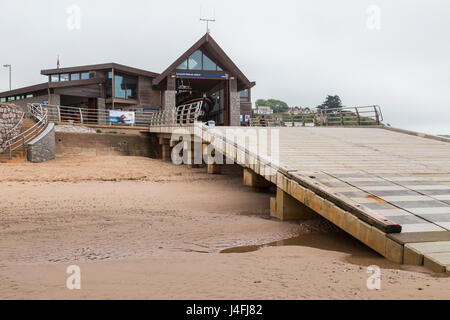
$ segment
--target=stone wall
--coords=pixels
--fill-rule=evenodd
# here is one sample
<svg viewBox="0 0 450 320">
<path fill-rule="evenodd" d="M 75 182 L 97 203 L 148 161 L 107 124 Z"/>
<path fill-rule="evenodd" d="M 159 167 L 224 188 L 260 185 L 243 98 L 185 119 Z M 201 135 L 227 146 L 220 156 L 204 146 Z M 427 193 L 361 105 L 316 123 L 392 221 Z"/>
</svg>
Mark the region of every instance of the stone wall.
<svg viewBox="0 0 450 320">
<path fill-rule="evenodd" d="M 152 145 L 152 140 L 149 136 L 149 133 L 123 134 L 112 128 L 110 133 L 88 133 L 56 132 L 56 156 L 98 156 L 113 155 L 130 156 L 153 157 L 158 157 L 158 152 Z"/>
<path fill-rule="evenodd" d="M 37 137 L 31 141 L 28 145 L 27 156 L 27 160 L 34 163 L 38 163 L 47 161 L 55 159 L 56 146 L 55 143 L 55 135 L 54 124 L 50 123 L 44 131 Z"/>
<path fill-rule="evenodd" d="M 20 133 L 22 128 L 22 124 L 19 124 L 13 132 L 10 131 L 17 125 L 20 120 L 22 116 L 22 111 L 20 107 L 14 105 L 8 104 L 0 104 L 0 153 L 5 152 L 7 147 L 5 142 L 10 138 Z"/>
<path fill-rule="evenodd" d="M 163 101 L 162 106 L 163 110 L 168 110 L 175 109 L 176 107 L 176 91 L 174 90 L 165 90 L 163 93 Z"/>
<path fill-rule="evenodd" d="M 237 90 L 237 80 L 235 79 L 230 79 L 230 126 L 240 126 L 240 96 L 238 91 Z"/>
</svg>

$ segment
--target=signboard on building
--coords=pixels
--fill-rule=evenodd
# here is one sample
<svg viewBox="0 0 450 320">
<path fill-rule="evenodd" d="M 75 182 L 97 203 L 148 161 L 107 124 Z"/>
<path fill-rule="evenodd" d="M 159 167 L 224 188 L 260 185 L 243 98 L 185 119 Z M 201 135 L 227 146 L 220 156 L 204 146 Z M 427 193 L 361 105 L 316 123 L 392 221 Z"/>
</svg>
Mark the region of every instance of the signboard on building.
<svg viewBox="0 0 450 320">
<path fill-rule="evenodd" d="M 181 72 L 177 72 L 175 73 L 176 77 L 181 78 L 199 78 L 220 79 L 229 79 L 229 75 L 227 73 L 219 72 L 206 72 L 198 71 L 200 72 L 190 71 L 183 71 Z"/>
<path fill-rule="evenodd" d="M 109 122 L 119 124 L 126 124 L 133 125 L 135 122 L 135 112 L 133 111 L 110 110 L 109 110 Z"/>
</svg>

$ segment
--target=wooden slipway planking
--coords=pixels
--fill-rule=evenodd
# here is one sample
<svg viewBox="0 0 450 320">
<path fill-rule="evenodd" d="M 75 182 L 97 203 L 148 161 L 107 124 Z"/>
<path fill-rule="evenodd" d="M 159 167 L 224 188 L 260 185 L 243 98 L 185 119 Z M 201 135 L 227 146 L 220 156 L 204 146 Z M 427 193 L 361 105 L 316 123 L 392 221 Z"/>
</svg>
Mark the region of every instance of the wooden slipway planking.
<svg viewBox="0 0 450 320">
<path fill-rule="evenodd" d="M 382 127 L 314 127 L 276 128 L 209 127 L 198 124 L 194 126 L 152 126 L 149 131 L 160 135 L 160 142 L 168 150 L 176 144 L 170 141 L 174 134 L 183 132 L 194 137 L 203 144 L 212 144 L 216 150 L 244 167 L 244 182 L 248 185 L 258 186 L 262 182 L 256 177 L 263 177 L 277 186 L 277 196 L 271 200 L 271 215 L 281 219 L 296 219 L 308 216 L 311 209 L 392 261 L 427 266 L 438 272 L 450 272 L 450 139 L 438 138 Z M 179 135 L 172 139 L 179 140 Z"/>
</svg>

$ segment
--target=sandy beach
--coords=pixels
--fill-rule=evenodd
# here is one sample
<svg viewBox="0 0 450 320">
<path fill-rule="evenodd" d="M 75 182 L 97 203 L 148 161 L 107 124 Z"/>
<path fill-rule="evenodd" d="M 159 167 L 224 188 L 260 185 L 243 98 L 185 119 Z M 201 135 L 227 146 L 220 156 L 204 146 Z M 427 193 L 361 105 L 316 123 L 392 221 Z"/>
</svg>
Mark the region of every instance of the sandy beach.
<svg viewBox="0 0 450 320">
<path fill-rule="evenodd" d="M 238 167 L 227 166 L 222 175 L 208 175 L 205 168 L 194 169 L 148 158 L 107 156 L 63 158 L 41 164 L 23 163 L 0 164 L 0 299 L 450 299 L 450 278 L 436 275 L 421 267 L 394 265 L 321 218 L 306 221 L 280 222 L 269 218 L 269 193 L 257 192 L 242 185 L 242 173 Z M 66 289 L 67 268 L 70 264 L 81 267 L 81 290 Z M 381 266 L 381 290 L 369 290 L 366 285 L 368 265 Z"/>
</svg>

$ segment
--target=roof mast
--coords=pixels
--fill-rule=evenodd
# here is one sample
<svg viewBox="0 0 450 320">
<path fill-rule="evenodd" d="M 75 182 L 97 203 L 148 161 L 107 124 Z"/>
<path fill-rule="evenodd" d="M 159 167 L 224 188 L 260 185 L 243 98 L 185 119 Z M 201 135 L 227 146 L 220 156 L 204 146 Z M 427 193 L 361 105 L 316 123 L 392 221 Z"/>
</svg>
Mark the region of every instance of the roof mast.
<svg viewBox="0 0 450 320">
<path fill-rule="evenodd" d="M 206 33 L 208 34 L 210 33 L 209 24 L 210 22 L 214 22 L 216 21 L 215 18 L 215 9 L 214 11 L 214 17 L 213 19 L 203 18 L 201 16 L 201 11 L 200 14 L 200 21 L 206 22 Z"/>
</svg>

